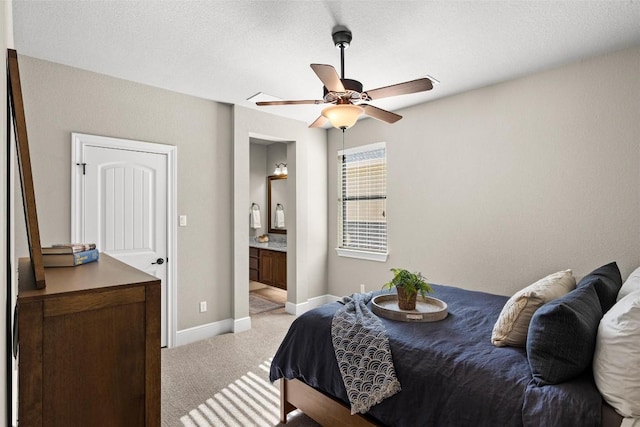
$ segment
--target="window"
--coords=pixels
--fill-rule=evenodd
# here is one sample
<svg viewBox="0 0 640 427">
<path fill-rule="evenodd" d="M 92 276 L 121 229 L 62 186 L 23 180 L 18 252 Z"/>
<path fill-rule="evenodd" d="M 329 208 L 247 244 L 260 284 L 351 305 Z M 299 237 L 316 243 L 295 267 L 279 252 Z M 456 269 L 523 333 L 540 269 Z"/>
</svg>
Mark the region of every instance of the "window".
<svg viewBox="0 0 640 427">
<path fill-rule="evenodd" d="M 338 151 L 339 192 L 338 215 L 338 255 L 386 262 L 387 252 L 386 183 L 386 147 L 384 142 Z"/>
</svg>

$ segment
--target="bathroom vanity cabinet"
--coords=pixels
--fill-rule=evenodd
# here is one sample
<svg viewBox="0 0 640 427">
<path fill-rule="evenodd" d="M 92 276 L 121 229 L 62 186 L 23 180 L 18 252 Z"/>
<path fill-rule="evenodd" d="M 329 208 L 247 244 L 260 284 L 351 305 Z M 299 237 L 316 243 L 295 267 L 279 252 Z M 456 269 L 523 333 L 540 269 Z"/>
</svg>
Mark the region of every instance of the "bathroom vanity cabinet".
<svg viewBox="0 0 640 427">
<path fill-rule="evenodd" d="M 260 249 L 253 247 L 249 247 L 249 279 L 252 281 L 259 281 L 259 261 L 260 254 L 259 256 Z"/>
<path fill-rule="evenodd" d="M 262 249 L 260 249 L 260 268 L 259 281 L 262 283 L 280 288 L 286 290 L 286 252 L 282 252 Z"/>
<path fill-rule="evenodd" d="M 287 290 L 287 279 L 286 252 L 250 247 L 250 280 L 255 280 L 265 284 Z"/>
</svg>

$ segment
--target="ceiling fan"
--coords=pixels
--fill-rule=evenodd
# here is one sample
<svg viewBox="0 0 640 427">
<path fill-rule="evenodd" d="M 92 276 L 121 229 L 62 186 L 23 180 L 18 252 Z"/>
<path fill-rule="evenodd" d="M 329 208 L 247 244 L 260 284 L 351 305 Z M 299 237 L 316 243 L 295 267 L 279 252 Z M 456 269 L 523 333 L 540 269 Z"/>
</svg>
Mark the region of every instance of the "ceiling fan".
<svg viewBox="0 0 640 427">
<path fill-rule="evenodd" d="M 324 64 L 311 64 L 310 66 L 324 85 L 324 97 L 319 100 L 291 100 L 265 101 L 255 102 L 259 106 L 317 104 L 334 104 L 322 110 L 322 114 L 308 127 L 322 127 L 329 121 L 333 126 L 344 130 L 354 125 L 361 114 L 364 114 L 387 123 L 394 123 L 403 117 L 397 114 L 366 103 L 367 102 L 387 97 L 426 91 L 433 88 L 432 82 L 428 77 L 365 91 L 360 81 L 344 78 L 344 51 L 349 45 L 352 39 L 352 32 L 344 26 L 335 26 L 332 35 L 335 46 L 340 49 L 341 73 L 340 77 L 333 66 Z"/>
</svg>

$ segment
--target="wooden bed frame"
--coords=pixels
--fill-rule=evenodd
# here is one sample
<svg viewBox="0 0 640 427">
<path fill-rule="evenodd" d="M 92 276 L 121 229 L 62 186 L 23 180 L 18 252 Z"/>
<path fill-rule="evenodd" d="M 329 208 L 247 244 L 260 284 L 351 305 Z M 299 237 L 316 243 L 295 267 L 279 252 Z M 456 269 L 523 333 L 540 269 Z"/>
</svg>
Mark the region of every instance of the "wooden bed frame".
<svg viewBox="0 0 640 427">
<path fill-rule="evenodd" d="M 337 425 L 351 427 L 368 427 L 381 426 L 364 415 L 359 414 L 351 415 L 350 409 L 340 401 L 321 392 L 296 379 L 288 380 L 283 377 L 280 381 L 280 422 L 286 424 L 288 414 L 295 410 L 299 409 L 308 416 L 323 426 L 332 426 Z M 619 427 L 624 419 L 612 407 L 603 401 L 602 422 L 602 427 Z"/>
<path fill-rule="evenodd" d="M 308 416 L 323 426 L 368 427 L 381 426 L 369 420 L 366 416 L 358 414 L 351 415 L 350 409 L 341 402 L 311 387 L 297 379 L 288 380 L 283 377 L 280 381 L 280 420 L 284 425 L 287 421 L 287 414 L 297 409 L 299 409 Z"/>
</svg>

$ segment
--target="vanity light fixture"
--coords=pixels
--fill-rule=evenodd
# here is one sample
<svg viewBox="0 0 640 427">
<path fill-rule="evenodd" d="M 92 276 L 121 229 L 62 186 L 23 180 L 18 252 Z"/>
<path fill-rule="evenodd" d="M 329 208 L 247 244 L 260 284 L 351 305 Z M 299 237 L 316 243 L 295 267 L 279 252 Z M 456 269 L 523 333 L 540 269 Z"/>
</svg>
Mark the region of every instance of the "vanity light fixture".
<svg viewBox="0 0 640 427">
<path fill-rule="evenodd" d="M 273 174 L 276 175 L 280 176 L 281 175 L 287 175 L 288 173 L 287 168 L 287 164 L 285 163 L 276 163 L 276 169 L 275 169 Z"/>
</svg>

